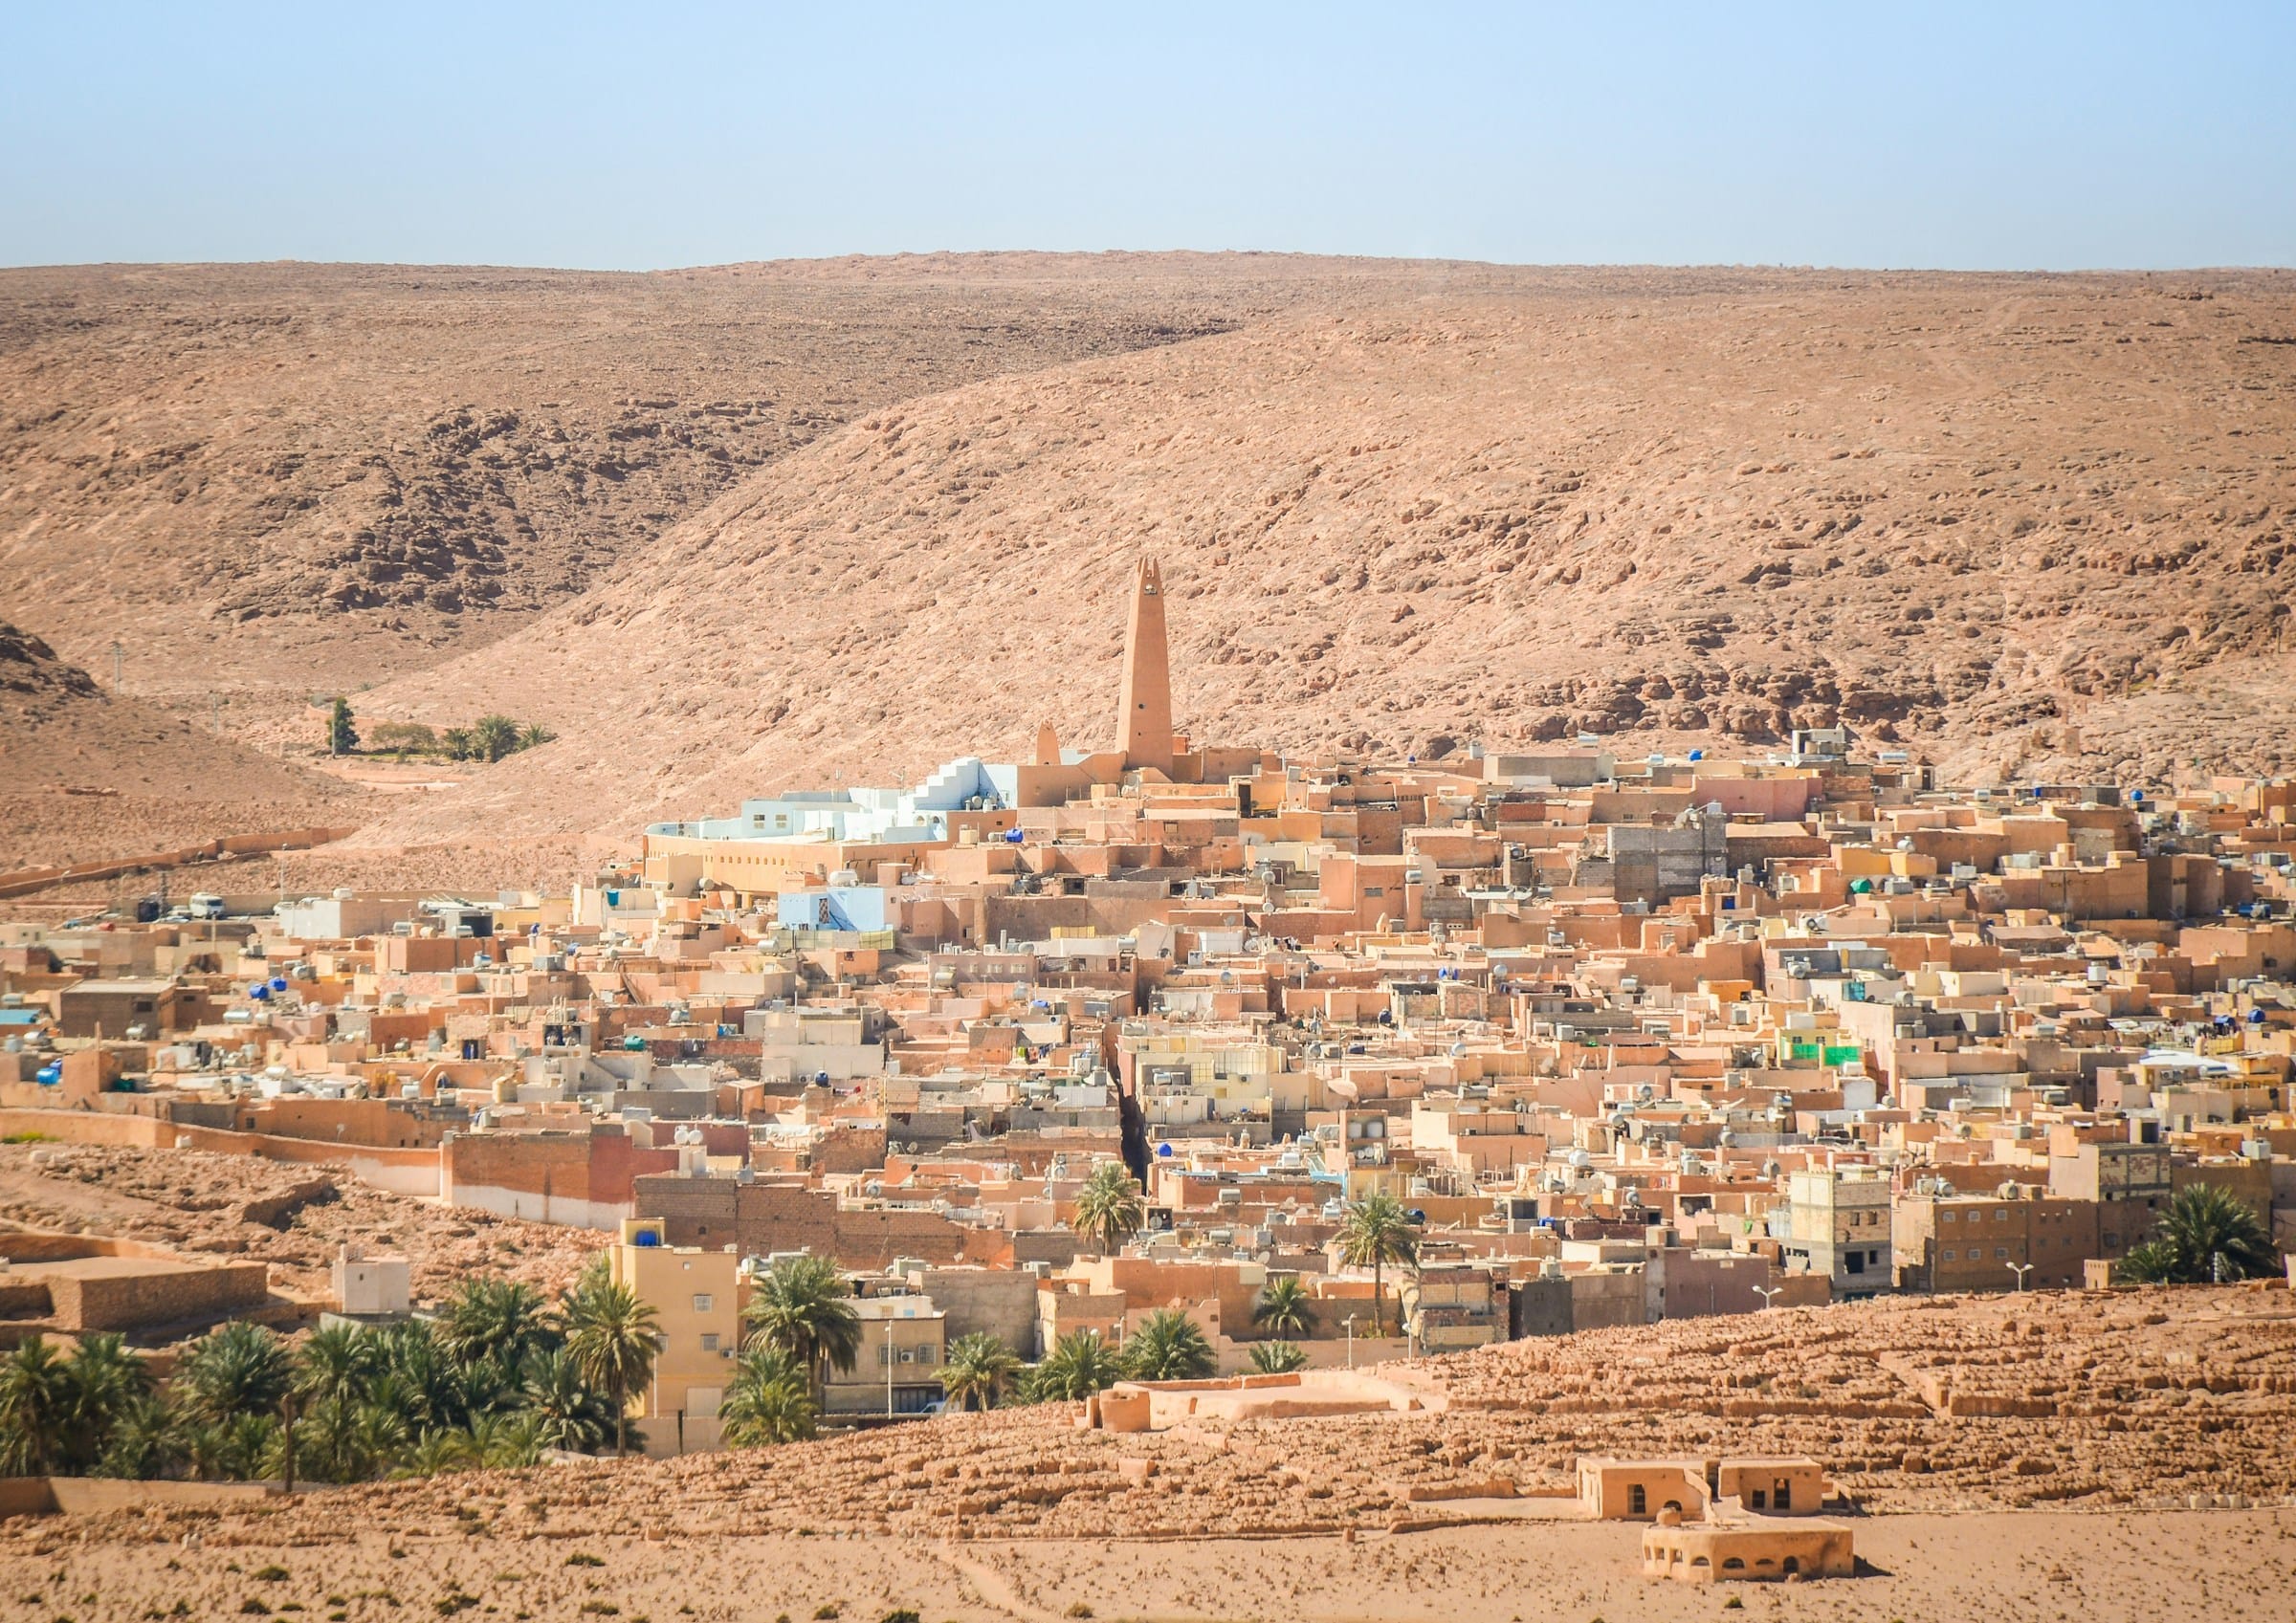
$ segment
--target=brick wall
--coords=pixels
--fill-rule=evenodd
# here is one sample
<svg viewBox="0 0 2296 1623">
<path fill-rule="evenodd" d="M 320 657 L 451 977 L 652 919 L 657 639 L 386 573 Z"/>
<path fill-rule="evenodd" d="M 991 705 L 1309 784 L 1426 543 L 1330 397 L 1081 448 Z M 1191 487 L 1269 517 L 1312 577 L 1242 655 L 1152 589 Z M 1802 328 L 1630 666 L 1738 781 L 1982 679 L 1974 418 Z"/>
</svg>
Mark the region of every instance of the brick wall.
<svg viewBox="0 0 2296 1623">
<path fill-rule="evenodd" d="M 981 1233 L 930 1213 L 881 1210 L 839 1211 L 833 1195 L 791 1185 L 642 1174 L 634 1182 L 634 1216 L 664 1220 L 666 1243 L 717 1248 L 732 1243 L 745 1255 L 809 1250 L 851 1268 L 881 1268 L 898 1257 L 937 1263 L 975 1260 L 971 1253 L 998 1251 L 1002 1237 Z"/>
</svg>

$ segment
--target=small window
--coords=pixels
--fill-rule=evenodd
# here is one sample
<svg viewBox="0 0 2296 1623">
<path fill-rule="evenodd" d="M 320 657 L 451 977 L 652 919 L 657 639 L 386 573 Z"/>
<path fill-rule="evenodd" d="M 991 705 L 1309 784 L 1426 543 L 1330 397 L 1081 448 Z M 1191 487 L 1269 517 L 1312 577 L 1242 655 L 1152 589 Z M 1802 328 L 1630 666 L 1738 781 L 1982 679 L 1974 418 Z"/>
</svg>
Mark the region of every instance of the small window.
<svg viewBox="0 0 2296 1623">
<path fill-rule="evenodd" d="M 1995 1256 L 1997 1260 L 2006 1260 L 2008 1256 L 2008 1252 L 2006 1247 L 1997 1247 L 1995 1250 Z"/>
<path fill-rule="evenodd" d="M 1758 1511 L 1768 1509 L 1766 1491 L 1758 1488 L 1751 1491 L 1749 1508 Z"/>
<path fill-rule="evenodd" d="M 1957 1221 L 1957 1215 L 1950 1210 L 1942 1214 L 1942 1220 L 1947 1223 L 1952 1223 Z"/>
<path fill-rule="evenodd" d="M 693 1297 L 693 1310 L 697 1313 L 707 1313 L 714 1310 L 714 1296 L 709 1294 L 697 1294 Z"/>
<path fill-rule="evenodd" d="M 1949 1262 L 1956 1260 L 1956 1251 L 1953 1248 L 1946 1248 L 1942 1254 L 1942 1260 Z"/>
<path fill-rule="evenodd" d="M 1646 1514 L 1646 1494 L 1645 1486 L 1640 1483 L 1629 1484 L 1628 1495 L 1628 1514 L 1638 1516 Z"/>
<path fill-rule="evenodd" d="M 716 1333 L 705 1333 L 700 1337 L 701 1350 L 706 1353 L 714 1353 L 719 1351 L 719 1335 Z"/>
<path fill-rule="evenodd" d="M 1994 1214 L 1994 1219 L 1997 1223 L 2008 1221 L 2008 1214 L 2005 1208 L 1996 1210 Z"/>
</svg>

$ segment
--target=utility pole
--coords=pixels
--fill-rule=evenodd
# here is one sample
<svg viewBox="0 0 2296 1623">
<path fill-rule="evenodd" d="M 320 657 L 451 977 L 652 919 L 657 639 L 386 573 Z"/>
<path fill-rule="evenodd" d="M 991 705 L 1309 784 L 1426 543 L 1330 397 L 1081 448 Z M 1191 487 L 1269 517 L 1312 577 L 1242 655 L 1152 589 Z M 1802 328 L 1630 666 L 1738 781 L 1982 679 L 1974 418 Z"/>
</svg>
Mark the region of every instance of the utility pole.
<svg viewBox="0 0 2296 1623">
<path fill-rule="evenodd" d="M 894 1320 L 889 1315 L 886 1324 L 886 1357 L 887 1378 L 886 1414 L 889 1420 L 894 1415 Z"/>
</svg>

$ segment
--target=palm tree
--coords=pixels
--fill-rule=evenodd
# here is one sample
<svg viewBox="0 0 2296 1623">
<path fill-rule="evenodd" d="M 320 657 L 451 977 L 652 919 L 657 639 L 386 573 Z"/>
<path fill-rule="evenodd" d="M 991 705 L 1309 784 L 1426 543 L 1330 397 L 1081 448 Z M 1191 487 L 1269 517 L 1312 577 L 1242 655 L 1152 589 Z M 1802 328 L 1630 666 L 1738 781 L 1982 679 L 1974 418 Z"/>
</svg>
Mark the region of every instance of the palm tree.
<svg viewBox="0 0 2296 1623">
<path fill-rule="evenodd" d="M 1376 1194 L 1347 1207 L 1337 1237 L 1340 1259 L 1352 1267 L 1370 1266 L 1374 1273 L 1374 1334 L 1383 1334 L 1383 1268 L 1387 1263 L 1408 1264 L 1417 1259 L 1418 1240 L 1409 1215 L 1393 1195 Z"/>
<path fill-rule="evenodd" d="M 2214 1185 L 2197 1184 L 2175 1193 L 2158 1220 L 2154 1236 L 2132 1249 L 2123 1261 L 2124 1275 L 2141 1283 L 2226 1283 L 2276 1274 L 2284 1267 L 2281 1254 L 2254 1209 L 2228 1192 Z"/>
<path fill-rule="evenodd" d="M 369 1380 L 366 1399 L 398 1412 L 414 1432 L 459 1426 L 468 1418 L 464 1374 L 443 1349 L 429 1325 L 419 1320 L 395 1324 L 380 1334 L 383 1369 Z"/>
<path fill-rule="evenodd" d="M 361 1480 L 372 1474 L 372 1463 L 358 1446 L 356 1427 L 357 1409 L 354 1400 L 327 1393 L 307 1400 L 298 1416 L 296 1431 L 298 1475 L 312 1481 L 342 1483 Z"/>
<path fill-rule="evenodd" d="M 542 1448 L 540 1421 L 531 1413 L 487 1414 L 474 1420 L 468 1434 L 478 1463 L 488 1469 L 525 1469 L 541 1463 Z"/>
<path fill-rule="evenodd" d="M 480 718 L 471 729 L 472 739 L 480 758 L 491 763 L 498 760 L 519 749 L 520 728 L 510 718 L 497 713 Z"/>
<path fill-rule="evenodd" d="M 281 1429 L 276 1419 L 269 1413 L 247 1411 L 217 1423 L 218 1445 L 215 1458 L 218 1474 L 228 1480 L 254 1480 L 265 1475 L 267 1466 L 277 1459 Z"/>
<path fill-rule="evenodd" d="M 310 1335 L 298 1351 L 292 1388 L 309 1406 L 330 1401 L 345 1405 L 356 1404 L 366 1392 L 371 1381 L 384 1371 L 387 1362 L 385 1347 L 378 1337 L 364 1327 L 339 1325 L 323 1327 Z"/>
<path fill-rule="evenodd" d="M 471 1468 L 479 1463 L 479 1455 L 470 1433 L 457 1429 L 439 1428 L 425 1432 L 405 1456 L 393 1476 L 429 1478 Z"/>
<path fill-rule="evenodd" d="M 1079 1330 L 1060 1339 L 1051 1352 L 1029 1373 L 1025 1386 L 1025 1393 L 1031 1402 L 1083 1399 L 1115 1384 L 1124 1373 L 1116 1352 L 1094 1332 Z"/>
<path fill-rule="evenodd" d="M 443 1351 L 465 1368 L 486 1359 L 505 1370 L 518 1370 L 529 1353 L 556 1343 L 546 1301 L 530 1285 L 497 1276 L 483 1276 L 465 1280 L 444 1305 L 438 1337 Z"/>
<path fill-rule="evenodd" d="M 1138 1187 L 1126 1168 L 1116 1162 L 1107 1162 L 1094 1169 L 1079 1192 L 1071 1226 L 1076 1232 L 1093 1239 L 1103 1255 L 1111 1253 L 1142 1228 L 1145 1217 L 1145 1206 Z"/>
<path fill-rule="evenodd" d="M 361 1462 L 358 1473 L 360 1478 L 372 1477 L 391 1467 L 408 1444 L 409 1426 L 402 1414 L 372 1400 L 358 1406 L 350 1415 L 346 1442 L 350 1458 Z"/>
<path fill-rule="evenodd" d="M 1255 1372 L 1266 1374 L 1290 1373 L 1306 1368 L 1309 1361 L 1308 1354 L 1299 1347 L 1290 1341 L 1276 1340 L 1258 1343 L 1250 1349 L 1249 1359 Z"/>
<path fill-rule="evenodd" d="M 65 1369 L 67 1398 L 64 1448 L 59 1464 L 75 1473 L 85 1473 L 102 1458 L 121 1415 L 149 1397 L 153 1384 L 144 1358 L 126 1349 L 121 1336 L 116 1333 L 87 1335 Z"/>
<path fill-rule="evenodd" d="M 1174 1307 L 1153 1311 L 1128 1341 L 1123 1350 L 1124 1367 L 1133 1379 L 1155 1381 L 1199 1380 L 1213 1374 L 1217 1358 L 1202 1328 L 1186 1313 Z"/>
<path fill-rule="evenodd" d="M 1019 1358 L 993 1333 L 982 1331 L 965 1335 L 950 1346 L 941 1375 L 945 1394 L 963 1411 L 977 1406 L 983 1410 L 992 1408 L 1022 1368 Z"/>
<path fill-rule="evenodd" d="M 1254 1303 L 1251 1316 L 1254 1325 L 1278 1336 L 1304 1336 L 1311 1333 L 1314 1321 L 1314 1301 L 1303 1280 L 1298 1275 L 1280 1275 L 1269 1281 Z"/>
<path fill-rule="evenodd" d="M 288 1390 L 293 1368 L 284 1343 L 270 1329 L 248 1321 L 234 1319 L 191 1344 L 176 1367 L 175 1382 L 193 1413 L 208 1421 L 229 1425 L 234 1418 L 274 1412 Z"/>
<path fill-rule="evenodd" d="M 35 1334 L 23 1341 L 0 1362 L 0 1476 L 43 1476 L 51 1473 L 67 1446 L 73 1415 L 73 1389 L 68 1368 L 44 1336 Z"/>
<path fill-rule="evenodd" d="M 179 1414 L 168 1404 L 149 1395 L 129 1404 L 115 1418 L 102 1454 L 90 1470 L 93 1476 L 133 1480 L 150 1480 L 166 1476 L 181 1464 L 184 1453 L 184 1430 Z"/>
<path fill-rule="evenodd" d="M 862 1332 L 860 1318 L 850 1304 L 849 1283 L 831 1261 L 806 1254 L 781 1259 L 759 1280 L 742 1316 L 752 1330 L 745 1345 L 749 1350 L 779 1349 L 825 1387 L 829 1368 L 850 1372 L 858 1361 Z"/>
<path fill-rule="evenodd" d="M 563 1312 L 566 1351 L 579 1377 L 611 1403 L 615 1416 L 615 1442 L 617 1459 L 627 1453 L 629 1402 L 650 1378 L 661 1347 L 655 1310 L 626 1285 L 586 1281 L 566 1298 Z"/>
<path fill-rule="evenodd" d="M 593 1454 L 604 1442 L 613 1428 L 613 1417 L 583 1380 L 572 1360 L 563 1349 L 554 1349 L 532 1355 L 524 1368 L 520 1408 L 537 1423 L 539 1444 L 541 1448 Z"/>
<path fill-rule="evenodd" d="M 808 1368 L 777 1347 L 759 1347 L 743 1352 L 719 1408 L 725 1443 L 734 1447 L 751 1447 L 803 1440 L 815 1436 L 817 1419 Z"/>
</svg>

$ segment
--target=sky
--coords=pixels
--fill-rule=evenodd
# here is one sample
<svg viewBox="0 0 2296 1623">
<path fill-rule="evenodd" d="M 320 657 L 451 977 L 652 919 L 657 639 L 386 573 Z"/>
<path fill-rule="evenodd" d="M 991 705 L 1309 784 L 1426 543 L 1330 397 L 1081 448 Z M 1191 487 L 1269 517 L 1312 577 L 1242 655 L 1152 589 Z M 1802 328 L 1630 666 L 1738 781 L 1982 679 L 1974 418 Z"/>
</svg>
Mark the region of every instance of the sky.
<svg viewBox="0 0 2296 1623">
<path fill-rule="evenodd" d="M 0 27 L 0 264 L 294 259 L 642 269 L 797 256 L 991 249 L 1242 249 L 1546 263 L 1773 264 L 1882 268 L 2052 269 L 2296 265 L 2296 4 L 1834 4 L 1248 6 L 771 4 L 162 5 L 15 3 Z"/>
</svg>

